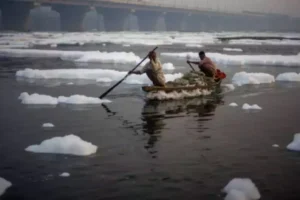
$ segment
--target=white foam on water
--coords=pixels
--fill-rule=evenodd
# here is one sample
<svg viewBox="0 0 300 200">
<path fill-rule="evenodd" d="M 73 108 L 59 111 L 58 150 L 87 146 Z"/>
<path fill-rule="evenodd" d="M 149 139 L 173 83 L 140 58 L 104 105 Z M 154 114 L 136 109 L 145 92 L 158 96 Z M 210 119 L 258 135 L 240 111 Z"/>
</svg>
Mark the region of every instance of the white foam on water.
<svg viewBox="0 0 300 200">
<path fill-rule="evenodd" d="M 216 37 L 228 37 L 251 36 L 266 36 L 289 37 L 300 37 L 300 35 L 296 33 L 271 33 L 249 32 L 232 32 L 210 33 L 203 32 L 195 33 L 171 32 L 79 32 L 75 33 L 44 33 L 46 34 L 38 33 L 0 33 L 1 41 L 0 48 L 13 48 L 14 46 L 23 47 L 31 47 L 35 45 L 67 45 L 100 44 L 105 45 L 105 43 L 139 45 L 150 46 L 179 44 L 184 45 L 191 45 L 200 48 L 200 46 L 196 46 L 194 45 L 217 44 L 223 43 Z M 259 44 L 296 45 L 300 45 L 300 41 L 286 39 L 282 40 L 260 40 L 250 39 L 248 40 L 233 40 L 229 41 L 229 44 L 242 44 L 246 45 Z"/>
<path fill-rule="evenodd" d="M 8 49 L 12 48 L 10 49 L 17 48 L 26 48 L 30 47 L 30 45 L 22 44 L 7 44 L 3 45 L 4 44 L 0 45 L 0 49 Z"/>
<path fill-rule="evenodd" d="M 280 146 L 277 144 L 273 144 L 272 147 L 277 148 Z"/>
<path fill-rule="evenodd" d="M 69 83 L 66 84 L 68 85 L 74 85 L 74 83 L 73 82 L 69 82 Z"/>
<path fill-rule="evenodd" d="M 195 59 L 199 60 L 199 58 L 198 53 L 190 52 L 185 52 L 173 53 L 164 52 L 160 53 L 161 56 L 170 57 L 185 59 L 187 58 L 188 59 Z"/>
<path fill-rule="evenodd" d="M 57 46 L 57 44 L 51 44 L 50 47 L 52 48 L 56 48 Z"/>
<path fill-rule="evenodd" d="M 188 98 L 202 96 L 206 96 L 211 94 L 211 91 L 207 90 L 203 90 L 197 89 L 196 90 L 190 91 L 186 91 L 184 90 L 180 92 L 174 91 L 175 92 L 170 92 L 166 93 L 165 91 L 151 92 L 147 93 L 147 94 L 146 98 L 150 100 L 175 100 Z"/>
<path fill-rule="evenodd" d="M 248 199 L 243 192 L 238 190 L 233 189 L 229 191 L 224 200 L 250 200 L 252 199 Z"/>
<path fill-rule="evenodd" d="M 174 70 L 175 68 L 173 64 L 171 63 L 164 63 L 162 66 L 163 70 Z"/>
<path fill-rule="evenodd" d="M 298 74 L 294 72 L 285 72 L 287 73 L 283 73 L 279 74 L 276 78 L 276 81 L 284 81 L 299 82 L 300 80 L 300 73 Z"/>
<path fill-rule="evenodd" d="M 228 200 L 238 200 L 234 197 L 242 197 L 242 199 L 251 200 L 256 200 L 261 198 L 261 196 L 257 188 L 250 178 L 233 178 L 223 189 L 223 191 L 227 193 L 227 196 L 231 195 L 232 197 L 231 199 L 228 197 Z M 242 192 L 245 195 L 241 195 Z"/>
<path fill-rule="evenodd" d="M 283 40 L 272 39 L 266 40 L 246 39 L 241 39 L 239 40 L 230 40 L 228 43 L 228 44 L 233 45 L 287 45 L 296 46 L 300 45 L 300 41 L 294 40 L 285 39 Z"/>
<path fill-rule="evenodd" d="M 30 152 L 39 153 L 46 153 L 61 154 L 65 154 L 81 156 L 85 156 L 90 155 L 96 153 L 98 147 L 89 142 L 87 142 L 83 140 L 79 137 L 75 135 L 71 134 L 72 135 L 67 135 L 63 137 L 53 137 L 53 138 L 42 141 L 41 144 L 37 144 L 28 146 L 25 150 Z"/>
<path fill-rule="evenodd" d="M 12 183 L 1 177 L 0 178 L 0 196 L 4 194 L 7 189 L 12 186 Z"/>
<path fill-rule="evenodd" d="M 34 32 L 31 34 L 37 38 L 47 38 L 51 36 L 51 33 L 43 32 Z"/>
<path fill-rule="evenodd" d="M 35 93 L 30 95 L 26 92 L 24 92 L 20 94 L 19 99 L 21 99 L 22 104 L 31 104 L 48 105 L 67 104 L 96 104 L 109 103 L 112 101 L 105 99 L 101 99 L 93 97 L 89 97 L 82 95 L 73 95 L 69 97 L 62 96 L 56 97 L 58 98 L 54 97 L 48 95 L 40 94 Z"/>
<path fill-rule="evenodd" d="M 58 102 L 62 104 L 96 104 L 109 103 L 112 101 L 106 100 L 104 98 L 104 100 L 97 98 L 93 97 L 89 97 L 82 95 L 73 95 L 69 97 L 61 96 L 58 97 Z"/>
<path fill-rule="evenodd" d="M 102 69 L 56 69 L 50 70 L 28 69 L 28 68 L 24 70 L 20 70 L 16 72 L 16 76 L 31 79 L 80 79 L 93 80 L 101 82 L 107 82 L 111 79 L 111 82 L 120 80 L 128 73 L 114 70 Z M 138 75 L 132 74 L 123 82 L 129 84 L 152 84 L 146 74 Z M 177 73 L 173 74 L 165 74 L 166 81 L 173 81 L 178 78 L 180 78 L 184 75 L 181 73 Z"/>
<path fill-rule="evenodd" d="M 228 51 L 239 52 L 243 52 L 243 50 L 239 48 L 223 48 L 223 51 Z"/>
<path fill-rule="evenodd" d="M 289 150 L 296 151 L 300 151 L 300 133 L 296 133 L 295 135 L 294 133 L 293 141 L 289 144 L 288 144 L 286 148 Z"/>
<path fill-rule="evenodd" d="M 45 123 L 41 126 L 45 128 L 51 128 L 55 126 L 51 123 Z"/>
<path fill-rule="evenodd" d="M 241 97 L 244 98 L 256 96 L 263 94 L 263 92 L 254 92 L 256 93 L 251 93 L 242 95 Z"/>
<path fill-rule="evenodd" d="M 34 104 L 51 105 L 57 105 L 58 103 L 58 99 L 54 97 L 47 95 L 39 94 L 35 93 L 30 95 L 26 92 L 22 92 L 24 93 L 21 93 L 18 99 L 20 99 L 22 104 Z"/>
<path fill-rule="evenodd" d="M 139 62 L 140 60 L 140 58 L 133 53 L 131 52 L 127 53 L 127 52 L 91 52 L 87 53 L 83 53 L 85 54 L 80 58 L 74 61 L 77 62 L 84 62 L 103 63 L 109 63 L 128 64 L 135 64 Z"/>
<path fill-rule="evenodd" d="M 194 47 L 199 48 L 203 48 L 204 46 L 200 44 L 187 44 L 184 46 L 189 47 Z"/>
<path fill-rule="evenodd" d="M 50 50 L 46 50 L 26 49 L 0 49 L 0 55 L 10 57 L 30 57 L 41 58 L 39 57 L 46 58 L 61 58 L 67 60 L 75 60 L 83 56 L 84 54 L 89 52 L 74 51 L 70 51 Z"/>
<path fill-rule="evenodd" d="M 299 66 L 300 64 L 300 53 L 296 55 L 231 55 L 216 53 L 209 53 L 209 52 L 205 54 L 212 59 L 215 62 L 219 64 L 228 65 L 268 65 L 289 66 Z M 196 61 L 199 61 L 199 57 L 197 52 L 184 52 L 180 53 L 161 53 L 161 56 L 176 58 L 183 59 L 192 59 Z"/>
<path fill-rule="evenodd" d="M 250 105 L 248 103 L 244 103 L 246 104 L 243 104 L 242 109 L 247 110 L 261 110 L 262 108 L 256 104 Z"/>
<path fill-rule="evenodd" d="M 64 60 L 68 60 L 81 63 L 85 63 L 89 62 L 96 63 L 102 63 L 125 64 L 136 64 L 142 59 L 131 52 L 110 52 L 88 51 L 68 51 L 54 50 L 50 50 L 20 49 L 0 49 L 0 55 L 10 57 L 20 57 L 53 58 L 60 58 Z"/>
<path fill-rule="evenodd" d="M 123 44 L 123 47 L 130 47 L 132 45 L 128 44 Z"/>
<path fill-rule="evenodd" d="M 237 107 L 239 105 L 237 103 L 233 102 L 234 103 L 230 103 L 229 106 L 233 107 Z"/>
<path fill-rule="evenodd" d="M 242 71 L 244 72 L 240 72 L 236 73 L 235 74 L 232 79 L 232 83 L 238 86 L 240 86 L 248 84 L 256 84 L 271 83 L 275 82 L 275 80 L 274 76 L 266 73 L 249 73 Z"/>
<path fill-rule="evenodd" d="M 69 177 L 70 175 L 70 173 L 66 172 L 61 173 L 59 176 L 64 177 Z"/>
<path fill-rule="evenodd" d="M 225 85 L 221 85 L 223 86 L 229 90 L 229 91 L 233 91 L 235 88 L 236 87 L 232 84 L 223 84 Z"/>
<path fill-rule="evenodd" d="M 100 78 L 96 79 L 96 83 L 97 82 L 109 83 L 113 81 L 112 79 L 108 78 L 107 78 L 103 77 L 105 78 Z"/>
</svg>

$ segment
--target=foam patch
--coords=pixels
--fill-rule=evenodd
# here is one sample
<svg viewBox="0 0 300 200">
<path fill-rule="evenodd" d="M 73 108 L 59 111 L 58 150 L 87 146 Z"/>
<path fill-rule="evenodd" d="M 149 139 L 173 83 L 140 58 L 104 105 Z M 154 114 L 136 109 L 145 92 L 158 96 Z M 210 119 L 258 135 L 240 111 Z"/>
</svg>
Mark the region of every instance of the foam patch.
<svg viewBox="0 0 300 200">
<path fill-rule="evenodd" d="M 232 83 L 238 86 L 240 86 L 248 84 L 256 84 L 271 83 L 275 82 L 275 80 L 274 76 L 266 73 L 251 73 L 243 72 L 239 72 L 235 74 L 232 79 Z"/>
<path fill-rule="evenodd" d="M 66 135 L 68 136 L 60 137 L 55 137 L 50 139 L 44 140 L 41 144 L 33 145 L 28 146 L 25 150 L 30 152 L 39 153 L 46 153 L 61 154 L 65 154 L 81 156 L 85 156 L 90 155 L 96 153 L 98 147 L 90 143 L 83 140 L 79 137 L 75 135 Z"/>
<path fill-rule="evenodd" d="M 300 73 L 298 74 L 294 72 L 286 72 L 288 73 L 283 73 L 279 74 L 276 78 L 276 81 L 285 81 L 296 82 L 300 82 Z"/>
<path fill-rule="evenodd" d="M 1 177 L 0 178 L 0 196 L 4 194 L 7 189 L 12 186 L 12 183 Z"/>
<path fill-rule="evenodd" d="M 42 126 L 42 127 L 47 128 L 53 128 L 55 126 L 51 123 L 44 123 Z"/>
<path fill-rule="evenodd" d="M 242 109 L 247 110 L 261 110 L 262 108 L 256 104 L 252 105 L 250 105 L 246 103 L 244 105 L 243 103 Z"/>
<path fill-rule="evenodd" d="M 237 107 L 238 105 L 239 104 L 232 102 L 234 103 L 230 103 L 229 106 L 233 107 Z"/>
<path fill-rule="evenodd" d="M 223 48 L 223 51 L 228 51 L 239 52 L 243 52 L 243 50 L 239 48 Z"/>
<path fill-rule="evenodd" d="M 298 133 L 294 135 L 293 140 L 290 144 L 288 144 L 286 148 L 289 150 L 296 151 L 300 151 L 300 133 Z"/>
<path fill-rule="evenodd" d="M 111 101 L 109 100 L 96 98 L 94 97 L 89 97 L 82 95 L 73 95 L 69 97 L 62 96 L 56 97 L 58 98 L 47 95 L 34 93 L 30 95 L 26 92 L 24 92 L 20 94 L 19 99 L 21 100 L 22 104 L 27 104 L 44 105 L 48 105 L 67 104 L 74 104 L 72 105 L 79 104 L 95 104 L 110 103 Z"/>
<path fill-rule="evenodd" d="M 250 178 L 234 178 L 224 187 L 223 192 L 224 190 L 227 194 L 227 199 L 231 200 L 236 200 L 236 197 L 240 197 L 241 199 L 252 200 L 256 200 L 261 198 L 261 196 L 257 188 Z"/>
<path fill-rule="evenodd" d="M 128 72 L 124 72 L 114 70 L 104 69 L 60 69 L 46 70 L 32 69 L 28 68 L 24 70 L 20 70 L 16 72 L 16 76 L 18 77 L 30 79 L 77 79 L 92 80 L 100 82 L 107 82 L 111 81 L 112 82 L 121 80 Z M 123 82 L 129 84 L 152 84 L 146 74 L 138 75 L 132 74 Z M 184 75 L 181 73 L 176 73 L 172 74 L 165 74 L 166 81 L 173 81 L 178 78 L 180 78 Z"/>
<path fill-rule="evenodd" d="M 226 65 L 268 65 L 289 66 L 299 66 L 300 64 L 300 53 L 296 55 L 232 55 L 216 53 L 209 53 L 209 52 L 205 54 L 215 62 L 219 64 Z M 192 52 L 184 52 L 180 53 L 161 53 L 161 56 L 176 58 L 183 59 L 192 59 L 196 61 L 200 60 L 198 53 Z"/>
<path fill-rule="evenodd" d="M 90 62 L 95 63 L 103 63 L 124 64 L 137 64 L 142 59 L 131 52 L 110 52 L 88 51 L 71 51 L 49 50 L 44 50 L 38 49 L 40 50 L 30 49 L 0 49 L 0 55 L 8 57 L 24 57 L 47 58 L 60 58 L 63 60 L 67 60 L 82 63 L 86 63 Z"/>
</svg>

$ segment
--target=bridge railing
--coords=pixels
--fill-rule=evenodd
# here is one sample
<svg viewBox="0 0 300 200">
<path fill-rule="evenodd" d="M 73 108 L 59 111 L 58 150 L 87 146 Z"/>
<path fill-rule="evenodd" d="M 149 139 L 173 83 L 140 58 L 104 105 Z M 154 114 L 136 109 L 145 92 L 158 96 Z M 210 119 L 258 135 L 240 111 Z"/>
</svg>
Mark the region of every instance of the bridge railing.
<svg viewBox="0 0 300 200">
<path fill-rule="evenodd" d="M 207 2 L 209 0 L 175 0 L 171 1 L 161 0 L 97 0 L 99 1 L 117 3 L 131 4 L 135 5 L 150 6 L 164 7 L 171 8 L 185 9 L 189 10 L 206 11 L 217 11 L 215 12 L 221 11 L 220 9 L 212 8 L 208 7 Z M 223 13 L 227 13 L 227 11 L 223 10 L 222 11 Z M 231 12 L 229 13 L 239 13 L 237 12 L 229 11 Z"/>
<path fill-rule="evenodd" d="M 205 8 L 198 3 L 197 2 L 196 4 L 197 0 L 175 0 L 171 1 L 159 0 L 98 0 L 101 1 L 117 3 L 122 3 L 139 5 L 150 6 L 164 7 L 173 8 L 187 9 L 196 10 L 204 10 Z"/>
<path fill-rule="evenodd" d="M 73 1 L 76 4 L 89 4 L 93 5 L 96 3 L 106 2 L 107 3 L 116 3 L 134 5 L 147 6 L 151 6 L 169 8 L 173 8 L 184 9 L 192 11 L 209 11 L 227 13 L 240 13 L 242 12 L 234 11 L 227 11 L 223 9 L 217 8 L 211 8 L 208 4 L 209 0 L 8 0 L 11 1 L 20 1 L 35 2 L 36 4 L 51 3 L 61 3 L 72 4 Z M 0 1 L 4 1 L 5 0 L 0 0 Z"/>
</svg>

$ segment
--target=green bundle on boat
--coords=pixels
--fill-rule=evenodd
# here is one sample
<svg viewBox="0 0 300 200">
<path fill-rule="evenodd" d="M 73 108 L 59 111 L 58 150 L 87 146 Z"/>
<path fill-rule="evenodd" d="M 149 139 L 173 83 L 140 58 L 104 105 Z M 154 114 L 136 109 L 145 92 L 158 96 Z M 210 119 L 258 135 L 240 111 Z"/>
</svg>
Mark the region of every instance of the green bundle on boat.
<svg viewBox="0 0 300 200">
<path fill-rule="evenodd" d="M 175 81 L 170 81 L 166 83 L 166 87 L 152 86 L 144 86 L 142 89 L 146 92 L 164 91 L 167 92 L 180 91 L 185 90 L 187 91 L 199 89 L 204 90 L 213 90 L 215 86 L 219 85 L 218 81 L 217 83 L 213 78 L 206 77 L 204 73 L 200 72 L 192 71 L 190 72 L 185 74 L 180 78 L 173 80 Z"/>
<path fill-rule="evenodd" d="M 194 71 L 184 74 L 184 76 L 173 81 L 167 82 L 166 85 L 169 86 L 207 86 L 206 79 L 205 75 L 201 72 L 195 72 Z"/>
</svg>

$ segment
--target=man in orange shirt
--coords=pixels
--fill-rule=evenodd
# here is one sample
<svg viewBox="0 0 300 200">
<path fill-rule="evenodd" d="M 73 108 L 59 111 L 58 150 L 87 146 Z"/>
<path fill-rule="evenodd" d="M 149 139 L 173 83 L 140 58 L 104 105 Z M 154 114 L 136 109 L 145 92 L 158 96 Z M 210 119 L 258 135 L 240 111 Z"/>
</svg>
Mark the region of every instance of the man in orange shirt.
<svg viewBox="0 0 300 200">
<path fill-rule="evenodd" d="M 209 57 L 206 57 L 205 53 L 202 51 L 198 53 L 201 60 L 202 61 L 198 62 L 187 61 L 187 63 L 195 64 L 199 66 L 200 71 L 201 71 L 208 77 L 214 78 L 216 74 L 216 71 L 217 69 L 215 65 Z"/>
</svg>

